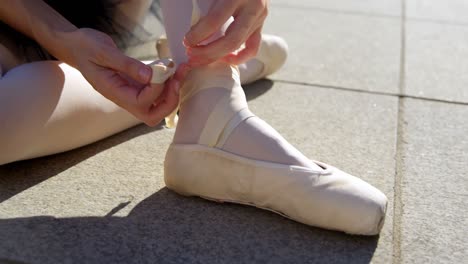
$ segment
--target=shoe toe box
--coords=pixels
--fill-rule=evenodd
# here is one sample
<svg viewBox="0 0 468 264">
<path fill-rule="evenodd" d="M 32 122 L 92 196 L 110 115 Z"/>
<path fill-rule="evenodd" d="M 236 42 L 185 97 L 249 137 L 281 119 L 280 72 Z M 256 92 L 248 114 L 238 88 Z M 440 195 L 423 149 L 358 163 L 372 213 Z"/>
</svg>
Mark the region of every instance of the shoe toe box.
<svg viewBox="0 0 468 264">
<path fill-rule="evenodd" d="M 279 36 L 269 35 L 262 35 L 262 41 L 260 49 L 256 58 L 260 60 L 264 64 L 265 68 L 264 72 L 263 77 L 270 75 L 277 71 L 285 64 L 288 54 L 288 46 L 285 40 Z"/>
<path fill-rule="evenodd" d="M 364 181 L 337 169 L 330 177 L 333 178 L 328 187 L 330 191 L 329 194 L 334 195 L 336 199 L 333 204 L 329 204 L 330 208 L 335 209 L 335 216 L 332 220 L 346 232 L 351 234 L 370 235 L 377 235 L 380 231 L 383 225 L 388 201 L 386 196 L 378 189 Z"/>
</svg>

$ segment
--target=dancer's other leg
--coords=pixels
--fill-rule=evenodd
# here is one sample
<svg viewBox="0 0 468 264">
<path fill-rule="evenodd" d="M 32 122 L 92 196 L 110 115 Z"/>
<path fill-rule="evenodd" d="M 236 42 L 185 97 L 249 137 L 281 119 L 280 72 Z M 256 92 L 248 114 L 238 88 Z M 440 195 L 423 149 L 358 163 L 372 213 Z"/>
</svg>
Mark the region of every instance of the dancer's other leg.
<svg viewBox="0 0 468 264">
<path fill-rule="evenodd" d="M 227 140 L 222 149 L 252 159 L 268 161 L 285 164 L 306 166 L 311 168 L 320 169 L 316 164 L 312 162 L 291 145 L 277 132 L 274 129 L 259 118 L 251 118 L 242 122 L 233 132 Z M 226 90 L 222 87 L 213 87 L 199 92 L 185 101 L 181 102 L 179 122 L 175 134 L 174 143 L 196 143 L 199 138 L 212 111 L 220 99 L 226 94 Z M 169 46 L 176 62 L 180 64 L 187 61 L 187 56 L 185 53 L 185 48 L 182 43 L 184 36 L 191 27 L 192 1 L 186 0 L 182 6 L 180 1 L 163 0 L 161 3 Z M 198 2 L 202 15 L 206 15 L 214 0 L 199 0 Z M 211 41 L 218 38 L 223 35 L 228 25 L 227 23 L 224 28 L 209 40 L 207 42 Z M 196 89 L 196 87 L 190 87 L 186 84 L 182 89 L 181 94 L 186 94 L 190 92 L 186 89 Z M 243 95 L 243 104 L 247 104 L 241 86 L 237 86 L 232 89 L 240 89 L 239 93 Z M 212 76 L 200 76 L 197 78 L 219 78 L 214 71 Z M 219 67 L 227 69 L 231 66 L 220 63 Z M 227 79 L 225 85 L 233 85 Z"/>
<path fill-rule="evenodd" d="M 104 97 L 93 89 L 91 85 L 86 81 L 79 71 L 63 63 L 55 61 L 41 61 L 18 66 L 5 73 L 0 79 L 0 164 L 62 152 L 94 142 L 140 123 L 136 118 Z"/>
</svg>

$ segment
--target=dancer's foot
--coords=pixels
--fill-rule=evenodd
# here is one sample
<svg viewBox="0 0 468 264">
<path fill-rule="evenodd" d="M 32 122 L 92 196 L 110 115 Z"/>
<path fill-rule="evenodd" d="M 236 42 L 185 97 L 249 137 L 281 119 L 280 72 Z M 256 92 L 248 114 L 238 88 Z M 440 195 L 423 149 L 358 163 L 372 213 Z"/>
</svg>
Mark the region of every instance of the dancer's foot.
<svg viewBox="0 0 468 264">
<path fill-rule="evenodd" d="M 174 144 L 190 144 L 199 143 L 200 137 L 207 137 L 201 133 L 210 133 L 206 127 L 210 127 L 212 122 L 226 122 L 233 117 L 234 113 L 243 109 L 248 109 L 244 93 L 239 83 L 238 71 L 234 67 L 222 62 L 218 62 L 204 67 L 199 67 L 189 74 L 186 83 L 181 89 L 181 95 L 179 123 L 174 136 Z M 255 115 L 239 122 L 222 144 L 218 144 L 217 147 L 224 150 L 247 158 L 284 164 L 303 166 L 314 169 L 321 169 L 316 164 L 312 162 L 290 144 L 275 130 L 265 122 Z M 218 111 L 221 104 L 226 104 L 226 111 L 231 112 L 228 116 L 218 115 L 214 111 Z M 209 140 L 217 140 L 213 138 Z"/>
<path fill-rule="evenodd" d="M 165 179 L 168 187 L 184 195 L 195 195 L 210 199 L 253 205 L 265 209 L 271 210 L 303 223 L 355 234 L 377 234 L 382 226 L 386 207 L 386 197 L 378 190 L 361 180 L 325 164 L 311 161 L 293 147 L 272 128 L 249 111 L 243 91 L 240 84 L 237 68 L 222 62 L 218 62 L 193 69 L 180 91 L 180 117 L 173 142 L 168 151 L 165 162 Z"/>
<path fill-rule="evenodd" d="M 379 233 L 384 220 L 387 200 L 383 193 L 361 180 L 325 164 L 310 161 L 288 143 L 272 128 L 249 111 L 242 88 L 241 89 L 238 68 L 219 61 L 208 65 L 195 68 L 189 73 L 180 92 L 180 118 L 173 142 L 167 152 L 165 162 L 165 182 L 169 188 L 185 195 L 196 195 L 210 200 L 225 201 L 251 205 L 276 212 L 300 222 L 326 228 L 340 230 L 350 233 L 372 235 Z M 196 0 L 192 2 L 192 25 L 200 18 L 201 14 Z M 261 72 L 268 72 L 268 68 L 264 67 Z"/>
<path fill-rule="evenodd" d="M 288 46 L 285 40 L 279 36 L 263 34 L 262 37 L 259 50 L 256 56 L 245 63 L 239 65 L 240 79 L 242 84 L 247 84 L 266 77 L 276 72 L 283 66 L 286 61 L 288 52 Z"/>
</svg>

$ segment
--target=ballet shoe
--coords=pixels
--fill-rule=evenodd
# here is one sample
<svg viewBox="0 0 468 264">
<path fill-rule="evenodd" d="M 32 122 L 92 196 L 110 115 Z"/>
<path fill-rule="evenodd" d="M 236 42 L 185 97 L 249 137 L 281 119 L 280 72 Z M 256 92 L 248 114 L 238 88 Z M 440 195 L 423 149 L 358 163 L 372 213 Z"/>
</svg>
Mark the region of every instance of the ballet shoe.
<svg viewBox="0 0 468 264">
<path fill-rule="evenodd" d="M 158 56 L 159 59 L 171 58 L 172 57 L 171 54 L 169 47 L 168 40 L 166 36 L 167 35 L 162 35 L 157 39 L 156 44 L 156 46 L 155 46 Z"/>
<path fill-rule="evenodd" d="M 173 142 L 169 147 L 164 162 L 164 180 L 168 188 L 182 195 L 189 196 L 197 196 L 208 200 L 253 206 L 273 212 L 301 223 L 326 229 L 342 231 L 349 234 L 368 235 L 375 235 L 379 233 L 384 223 L 387 203 L 387 198 L 381 191 L 360 179 L 322 162 L 314 161 L 321 169 L 316 170 L 305 167 L 262 161 L 244 157 L 223 150 L 224 144 L 236 127 L 248 118 L 258 118 L 248 109 L 244 93 L 240 86 L 238 68 L 220 61 L 209 65 L 195 68 L 188 74 L 184 83 L 180 90 L 181 107 L 185 101 L 202 90 L 215 87 L 224 89 L 225 93 L 218 102 L 208 118 L 197 142 L 193 144 L 177 144 Z"/>
<path fill-rule="evenodd" d="M 286 42 L 283 38 L 274 35 L 262 34 L 260 46 L 256 56 L 251 59 L 256 61 L 262 65 L 260 72 L 247 72 L 249 69 L 242 68 L 240 73 L 241 84 L 248 84 L 266 77 L 276 72 L 283 66 L 286 61 L 288 53 L 288 46 Z M 165 35 L 161 35 L 156 42 L 156 50 L 160 59 L 167 58 L 171 58 L 171 54 L 169 48 L 168 41 Z"/>
<path fill-rule="evenodd" d="M 176 68 L 175 64 L 172 59 L 166 58 L 162 58 L 153 62 L 148 64 L 152 70 L 152 75 L 150 83 L 154 84 L 162 84 L 175 74 Z M 177 114 L 178 108 L 175 108 L 165 119 L 165 123 L 167 128 L 175 128 L 177 124 L 178 120 L 178 116 Z"/>
<path fill-rule="evenodd" d="M 150 81 L 153 84 L 162 84 L 171 77 L 175 73 L 176 69 L 175 64 L 172 60 L 173 59 L 165 58 L 164 59 L 160 59 L 152 62 L 153 63 L 148 64 L 152 70 L 152 77 Z"/>
<path fill-rule="evenodd" d="M 262 34 L 260 46 L 257 55 L 250 60 L 255 60 L 262 64 L 262 70 L 255 74 L 243 73 L 241 72 L 240 76 L 242 84 L 248 84 L 258 80 L 266 77 L 278 71 L 285 63 L 287 58 L 288 52 L 288 46 L 286 42 L 283 38 L 274 35 Z M 247 76 L 249 77 L 242 77 Z"/>
</svg>

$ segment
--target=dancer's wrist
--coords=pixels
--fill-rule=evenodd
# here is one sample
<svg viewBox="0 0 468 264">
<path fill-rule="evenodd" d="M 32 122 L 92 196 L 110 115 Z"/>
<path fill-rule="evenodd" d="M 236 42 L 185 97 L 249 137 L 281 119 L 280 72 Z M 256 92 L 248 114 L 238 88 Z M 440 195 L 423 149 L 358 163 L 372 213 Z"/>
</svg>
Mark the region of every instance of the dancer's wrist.
<svg viewBox="0 0 468 264">
<path fill-rule="evenodd" d="M 82 40 L 80 38 L 80 29 L 73 26 L 75 28 L 69 28 L 66 30 L 61 29 L 50 31 L 47 35 L 49 36 L 47 40 L 43 41 L 41 44 L 49 53 L 59 60 L 65 62 L 70 65 L 76 67 L 77 65 L 77 59 L 80 52 L 84 47 L 80 44 Z"/>
</svg>

